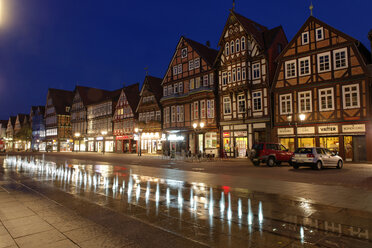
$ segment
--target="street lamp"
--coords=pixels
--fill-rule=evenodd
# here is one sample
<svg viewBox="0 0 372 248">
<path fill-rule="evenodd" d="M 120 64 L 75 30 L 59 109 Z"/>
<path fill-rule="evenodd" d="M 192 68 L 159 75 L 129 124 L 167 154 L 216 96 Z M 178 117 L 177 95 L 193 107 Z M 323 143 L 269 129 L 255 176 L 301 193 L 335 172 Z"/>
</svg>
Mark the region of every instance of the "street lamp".
<svg viewBox="0 0 372 248">
<path fill-rule="evenodd" d="M 139 138 L 138 139 L 139 143 L 138 141 L 138 149 L 137 147 L 138 151 L 138 156 L 141 156 L 141 135 L 142 129 L 140 129 L 136 127 L 134 130 L 136 134 L 137 133 Z"/>
</svg>

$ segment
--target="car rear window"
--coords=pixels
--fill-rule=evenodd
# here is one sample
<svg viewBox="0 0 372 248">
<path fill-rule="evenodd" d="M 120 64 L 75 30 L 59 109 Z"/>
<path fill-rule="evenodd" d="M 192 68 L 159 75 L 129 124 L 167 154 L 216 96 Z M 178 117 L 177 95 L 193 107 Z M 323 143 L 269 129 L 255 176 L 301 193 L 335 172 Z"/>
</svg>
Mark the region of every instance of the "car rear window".
<svg viewBox="0 0 372 248">
<path fill-rule="evenodd" d="M 307 154 L 312 153 L 312 148 L 297 148 L 295 151 L 295 153 L 303 154 Z"/>
<path fill-rule="evenodd" d="M 263 150 L 263 144 L 254 144 L 253 147 L 253 149 L 258 150 Z"/>
</svg>

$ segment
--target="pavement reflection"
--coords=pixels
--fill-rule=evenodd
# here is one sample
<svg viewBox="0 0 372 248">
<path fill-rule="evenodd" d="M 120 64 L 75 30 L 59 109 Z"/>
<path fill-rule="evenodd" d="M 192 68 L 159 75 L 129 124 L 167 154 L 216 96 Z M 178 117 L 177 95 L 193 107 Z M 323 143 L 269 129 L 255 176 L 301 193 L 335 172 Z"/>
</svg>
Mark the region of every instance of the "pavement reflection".
<svg viewBox="0 0 372 248">
<path fill-rule="evenodd" d="M 176 180 L 142 175 L 134 173 L 129 169 L 121 166 L 97 164 L 75 164 L 47 161 L 42 157 L 23 157 L 7 156 L 3 163 L 4 172 L 9 175 L 16 174 L 20 176 L 28 177 L 64 191 L 84 198 L 97 204 L 134 217 L 139 220 L 210 246 L 223 247 L 329 247 L 372 247 L 372 241 L 368 233 L 372 230 L 372 214 L 358 212 L 326 206 L 316 205 L 305 200 L 295 201 L 283 198 L 279 196 L 250 191 L 246 189 L 237 189 L 226 186 L 208 185 L 202 182 L 187 182 Z"/>
</svg>

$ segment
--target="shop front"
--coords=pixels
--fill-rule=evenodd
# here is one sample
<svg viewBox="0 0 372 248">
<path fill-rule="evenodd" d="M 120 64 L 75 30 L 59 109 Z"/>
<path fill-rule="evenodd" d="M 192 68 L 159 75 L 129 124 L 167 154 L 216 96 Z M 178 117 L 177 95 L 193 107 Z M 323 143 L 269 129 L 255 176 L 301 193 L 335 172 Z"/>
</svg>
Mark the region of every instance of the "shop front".
<svg viewBox="0 0 372 248">
<path fill-rule="evenodd" d="M 367 160 L 366 149 L 366 128 L 365 124 L 330 124 L 328 125 L 320 125 L 301 127 L 277 128 L 278 142 L 283 145 L 291 151 L 293 151 L 298 147 L 324 147 L 335 153 L 340 155 L 346 161 L 354 162 L 365 161 Z"/>
<path fill-rule="evenodd" d="M 177 156 L 186 156 L 188 150 L 187 143 L 188 137 L 187 133 L 182 133 L 178 132 L 176 133 L 169 133 L 167 137 L 167 141 L 165 146 L 165 150 L 167 150 L 163 152 L 167 153 L 168 152 L 173 159 Z"/>
<path fill-rule="evenodd" d="M 94 152 L 95 150 L 95 143 L 94 138 L 90 137 L 87 139 L 87 146 L 88 146 L 87 148 L 88 152 Z"/>
<path fill-rule="evenodd" d="M 70 140 L 61 140 L 60 143 L 60 151 L 63 152 L 71 152 L 73 151 L 74 143 L 72 139 Z"/>
<path fill-rule="evenodd" d="M 137 151 L 137 141 L 133 138 L 135 138 L 134 135 L 122 135 L 120 136 L 116 136 L 115 139 L 115 144 L 116 142 L 115 148 L 116 146 L 115 152 L 122 153 L 136 153 Z"/>
<path fill-rule="evenodd" d="M 163 140 L 165 140 L 165 134 L 162 134 L 158 132 L 147 132 L 141 134 L 141 152 L 143 153 L 156 154 L 161 154 L 162 152 Z"/>
<path fill-rule="evenodd" d="M 107 136 L 109 137 L 105 137 L 104 140 L 104 148 L 105 152 L 114 152 L 114 142 L 115 144 L 114 137 L 112 136 Z"/>
</svg>

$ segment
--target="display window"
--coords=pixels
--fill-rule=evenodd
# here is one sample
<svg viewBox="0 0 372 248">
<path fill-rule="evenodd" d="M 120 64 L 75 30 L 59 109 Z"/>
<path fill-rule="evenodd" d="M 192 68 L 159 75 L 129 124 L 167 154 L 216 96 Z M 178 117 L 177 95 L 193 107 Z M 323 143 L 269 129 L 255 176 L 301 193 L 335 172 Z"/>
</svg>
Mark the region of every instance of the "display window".
<svg viewBox="0 0 372 248">
<path fill-rule="evenodd" d="M 114 141 L 105 141 L 105 152 L 113 152 L 114 150 Z"/>
<path fill-rule="evenodd" d="M 333 152 L 339 152 L 339 137 L 320 137 L 319 139 L 320 143 L 320 147 L 326 148 Z"/>
<path fill-rule="evenodd" d="M 298 147 L 315 147 L 315 138 L 298 138 Z"/>
<path fill-rule="evenodd" d="M 245 157 L 247 153 L 247 137 L 238 137 L 240 138 L 235 138 L 237 150 L 237 156 L 240 157 Z"/>
<path fill-rule="evenodd" d="M 217 146 L 217 133 L 210 132 L 205 134 L 205 147 L 208 148 L 216 148 Z"/>
<path fill-rule="evenodd" d="M 286 147 L 289 151 L 294 152 L 295 150 L 295 142 L 294 138 L 280 138 L 279 141 L 279 143 Z"/>
<path fill-rule="evenodd" d="M 203 134 L 199 134 L 198 137 L 198 144 L 199 148 L 198 146 L 200 153 L 202 153 L 204 152 L 203 141 Z"/>
<path fill-rule="evenodd" d="M 223 140 L 224 150 L 227 152 L 231 152 L 232 150 L 232 146 L 230 138 L 224 138 Z"/>
<path fill-rule="evenodd" d="M 345 157 L 345 161 L 353 161 L 353 137 L 351 136 L 344 136 L 344 141 Z"/>
</svg>

